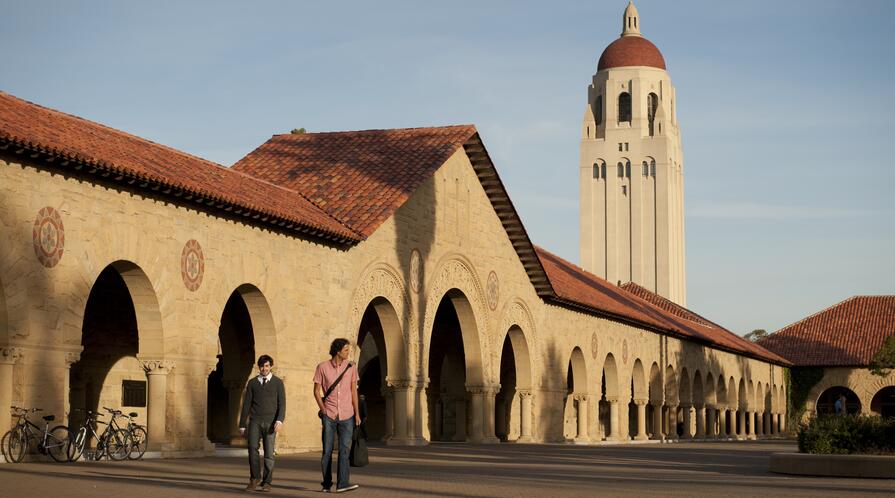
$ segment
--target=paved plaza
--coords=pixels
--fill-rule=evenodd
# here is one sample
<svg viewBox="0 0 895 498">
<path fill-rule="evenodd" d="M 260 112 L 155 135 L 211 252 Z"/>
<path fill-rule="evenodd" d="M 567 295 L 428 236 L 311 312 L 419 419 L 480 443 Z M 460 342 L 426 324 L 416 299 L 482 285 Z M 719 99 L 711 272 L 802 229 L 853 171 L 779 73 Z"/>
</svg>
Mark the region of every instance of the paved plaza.
<svg viewBox="0 0 895 498">
<path fill-rule="evenodd" d="M 739 443 L 688 443 L 615 446 L 521 445 L 470 446 L 463 444 L 438 444 L 415 448 L 371 447 L 372 466 L 354 470 L 353 481 L 363 486 L 349 495 L 356 497 L 443 496 L 456 497 L 639 496 L 895 496 L 895 480 L 794 477 L 771 474 L 766 470 L 770 453 L 795 450 L 792 442 L 762 441 Z M 147 497 L 205 497 L 227 495 L 245 495 L 246 464 L 243 458 L 216 458 L 150 460 L 120 463 L 112 462 L 67 464 L 33 463 L 0 465 L 0 495 L 12 497 L 91 497 L 108 496 Z M 278 457 L 272 496 L 310 496 L 319 494 L 319 463 L 316 453 Z"/>
</svg>

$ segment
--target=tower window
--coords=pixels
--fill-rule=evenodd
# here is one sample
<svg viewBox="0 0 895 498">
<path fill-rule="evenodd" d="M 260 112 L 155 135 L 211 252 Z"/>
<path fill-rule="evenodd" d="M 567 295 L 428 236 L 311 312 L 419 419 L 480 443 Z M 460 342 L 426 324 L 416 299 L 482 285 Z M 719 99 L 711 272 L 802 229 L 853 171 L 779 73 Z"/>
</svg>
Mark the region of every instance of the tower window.
<svg viewBox="0 0 895 498">
<path fill-rule="evenodd" d="M 654 136 L 655 132 L 654 128 L 655 120 L 656 115 L 658 107 L 658 96 L 654 93 L 650 93 L 648 96 L 648 116 L 649 132 L 649 136 Z"/>
<path fill-rule="evenodd" d="M 603 103 L 601 95 L 597 97 L 595 106 L 596 108 L 596 123 L 598 126 L 602 124 L 603 120 Z"/>
<path fill-rule="evenodd" d="M 656 165 L 655 160 L 651 160 L 650 165 L 650 173 L 652 177 L 655 177 L 656 173 Z"/>
<path fill-rule="evenodd" d="M 617 176 L 620 178 L 624 177 L 624 166 L 622 162 L 618 162 L 617 165 Z"/>
<path fill-rule="evenodd" d="M 623 185 L 621 186 L 622 190 L 622 195 L 627 195 L 627 185 Z"/>
<path fill-rule="evenodd" d="M 601 177 L 604 179 L 608 178 L 607 177 L 607 167 L 605 163 L 605 162 L 601 164 Z"/>
<path fill-rule="evenodd" d="M 625 175 L 628 179 L 629 178 L 631 177 L 631 165 L 630 161 L 627 161 L 625 165 Z"/>
<path fill-rule="evenodd" d="M 621 123 L 626 122 L 631 123 L 631 109 L 632 105 L 631 100 L 631 94 L 627 92 L 622 92 L 618 98 L 618 122 Z"/>
<path fill-rule="evenodd" d="M 625 142 L 624 145 L 624 150 L 627 151 L 629 150 L 629 143 Z"/>
<path fill-rule="evenodd" d="M 649 165 L 646 161 L 642 161 L 642 176 L 646 177 L 649 176 Z"/>
<path fill-rule="evenodd" d="M 594 162 L 592 169 L 592 175 L 594 179 L 599 179 L 600 177 L 600 173 L 599 164 L 595 163 Z"/>
</svg>

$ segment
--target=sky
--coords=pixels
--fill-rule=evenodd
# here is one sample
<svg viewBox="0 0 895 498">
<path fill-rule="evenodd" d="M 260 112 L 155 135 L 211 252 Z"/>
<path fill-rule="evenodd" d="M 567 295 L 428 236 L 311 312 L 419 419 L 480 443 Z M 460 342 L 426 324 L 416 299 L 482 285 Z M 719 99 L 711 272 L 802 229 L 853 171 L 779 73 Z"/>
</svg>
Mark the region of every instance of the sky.
<svg viewBox="0 0 895 498">
<path fill-rule="evenodd" d="M 272 136 L 302 126 L 312 132 L 475 123 L 533 242 L 578 263 L 578 151 L 587 88 L 602 50 L 620 34 L 625 0 L 576 2 L 513 1 L 380 2 L 230 2 L 67 2 L 0 0 L 0 90 L 42 105 L 97 121 L 229 166 Z M 638 0 L 643 34 L 661 49 L 675 88 L 684 152 L 687 286 L 687 307 L 741 334 L 760 328 L 773 331 L 856 294 L 895 294 L 895 195 L 895 162 L 891 150 L 895 101 L 890 90 L 895 71 L 895 1 L 780 1 Z"/>
</svg>

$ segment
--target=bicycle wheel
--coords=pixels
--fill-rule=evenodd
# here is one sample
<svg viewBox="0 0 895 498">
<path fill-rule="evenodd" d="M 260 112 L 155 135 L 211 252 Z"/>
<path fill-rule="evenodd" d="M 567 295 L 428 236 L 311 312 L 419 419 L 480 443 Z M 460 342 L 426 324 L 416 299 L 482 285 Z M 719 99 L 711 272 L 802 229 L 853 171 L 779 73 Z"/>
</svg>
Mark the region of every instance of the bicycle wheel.
<svg viewBox="0 0 895 498">
<path fill-rule="evenodd" d="M 71 431 L 65 426 L 60 425 L 51 429 L 46 438 L 45 449 L 52 459 L 57 462 L 67 462 L 71 460 L 71 450 L 72 444 Z"/>
<path fill-rule="evenodd" d="M 131 428 L 131 435 L 132 441 L 131 451 L 128 456 L 129 459 L 134 460 L 142 458 L 145 453 L 147 446 L 147 434 L 144 428 L 140 426 L 135 426 Z"/>
<path fill-rule="evenodd" d="M 77 433 L 73 437 L 69 455 L 69 461 L 73 462 L 79 460 L 84 453 L 84 451 L 88 437 L 87 436 L 87 431 L 86 427 L 81 427 Z"/>
<path fill-rule="evenodd" d="M 21 462 L 28 447 L 28 436 L 19 426 L 10 431 L 6 441 L 6 447 L 5 452 L 7 460 L 11 463 L 17 463 Z"/>
<path fill-rule="evenodd" d="M 7 456 L 7 441 L 12 431 L 7 431 L 3 436 L 0 442 L 0 455 L 2 453 L 3 461 L 8 463 L 9 459 Z"/>
<path fill-rule="evenodd" d="M 118 461 L 123 460 L 128 457 L 131 451 L 131 435 L 126 429 L 118 429 L 110 434 L 107 440 L 106 451 L 110 459 Z"/>
</svg>

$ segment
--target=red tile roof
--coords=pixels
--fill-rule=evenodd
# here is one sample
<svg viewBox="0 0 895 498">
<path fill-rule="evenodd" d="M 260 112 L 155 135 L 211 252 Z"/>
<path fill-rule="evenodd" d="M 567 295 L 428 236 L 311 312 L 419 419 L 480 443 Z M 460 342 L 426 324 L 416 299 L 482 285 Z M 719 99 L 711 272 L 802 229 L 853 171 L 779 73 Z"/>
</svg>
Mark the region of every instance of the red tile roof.
<svg viewBox="0 0 895 498">
<path fill-rule="evenodd" d="M 537 251 L 554 291 L 557 301 L 579 307 L 617 319 L 678 336 L 684 339 L 708 344 L 714 347 L 779 364 L 788 364 L 787 360 L 684 308 L 633 283 L 621 287 L 616 286 L 537 246 Z"/>
<path fill-rule="evenodd" d="M 361 240 L 361 236 L 340 223 L 297 193 L 160 144 L 81 118 L 43 107 L 0 91 L 0 141 L 12 142 L 16 147 L 41 152 L 50 156 L 107 170 L 114 174 L 157 183 L 182 192 L 183 197 L 192 196 L 212 200 L 216 203 L 233 205 L 304 228 L 306 232 L 344 242 L 355 242 Z"/>
<path fill-rule="evenodd" d="M 873 356 L 880 348 L 887 337 L 895 335 L 895 295 L 878 296 L 855 296 L 783 328 L 759 341 L 762 346 L 788 359 L 797 366 L 868 366 Z"/>
<path fill-rule="evenodd" d="M 603 52 L 598 63 L 598 71 L 617 67 L 638 66 L 648 66 L 666 70 L 665 60 L 658 48 L 652 42 L 641 36 L 622 36 L 610 44 Z"/>
<path fill-rule="evenodd" d="M 235 164 L 233 169 L 301 193 L 330 215 L 365 236 L 369 236 L 401 206 L 408 200 L 415 190 L 439 168 L 455 152 L 477 133 L 473 125 L 440 127 L 276 135 Z"/>
</svg>

